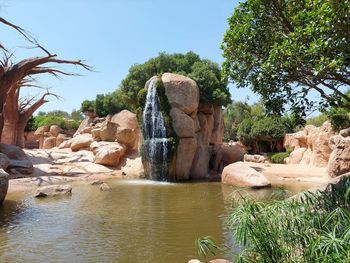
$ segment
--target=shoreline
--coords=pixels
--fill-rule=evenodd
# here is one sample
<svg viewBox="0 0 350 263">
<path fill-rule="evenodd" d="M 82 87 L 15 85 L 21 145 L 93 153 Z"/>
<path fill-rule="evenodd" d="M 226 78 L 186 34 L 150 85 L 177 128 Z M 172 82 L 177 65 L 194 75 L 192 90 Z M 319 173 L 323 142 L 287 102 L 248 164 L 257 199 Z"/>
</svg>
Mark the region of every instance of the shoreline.
<svg viewBox="0 0 350 263">
<path fill-rule="evenodd" d="M 260 172 L 270 180 L 272 186 L 288 183 L 293 183 L 304 182 L 322 185 L 331 182 L 333 178 L 328 177 L 326 173 L 326 167 L 317 167 L 305 165 L 268 164 L 264 163 L 258 163 L 246 162 L 249 166 Z M 134 176 L 129 176 L 124 173 L 122 169 L 118 169 L 111 172 L 68 175 L 61 175 L 46 173 L 48 174 L 42 174 L 35 176 L 30 176 L 25 178 L 11 179 L 9 181 L 8 195 L 21 192 L 30 192 L 41 186 L 56 184 L 79 183 L 88 183 L 95 180 L 126 179 L 140 179 L 140 177 Z"/>
</svg>

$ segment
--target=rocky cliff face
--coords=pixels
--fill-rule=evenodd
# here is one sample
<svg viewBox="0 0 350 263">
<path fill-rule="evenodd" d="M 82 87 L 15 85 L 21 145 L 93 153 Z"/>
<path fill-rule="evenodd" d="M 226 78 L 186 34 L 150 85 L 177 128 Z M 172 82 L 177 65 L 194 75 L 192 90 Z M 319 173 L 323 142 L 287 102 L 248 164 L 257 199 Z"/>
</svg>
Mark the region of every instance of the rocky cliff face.
<svg viewBox="0 0 350 263">
<path fill-rule="evenodd" d="M 185 76 L 169 73 L 165 73 L 160 77 L 165 89 L 165 95 L 171 107 L 169 114 L 173 130 L 177 139 L 176 148 L 169 162 L 168 179 L 183 180 L 203 178 L 208 177 L 209 171 L 209 163 L 212 155 L 211 151 L 212 145 L 222 144 L 222 140 L 224 131 L 221 107 L 210 104 L 199 104 L 199 89 L 195 81 Z"/>
<path fill-rule="evenodd" d="M 293 150 L 289 157 L 287 158 L 286 163 L 289 164 L 302 164 L 318 166 L 323 167 L 327 166 L 332 151 L 331 147 L 329 143 L 330 138 L 334 135 L 332 128 L 329 122 L 325 122 L 321 127 L 316 127 L 311 125 L 307 125 L 303 130 L 296 133 L 290 134 L 286 134 L 284 142 L 284 146 Z"/>
</svg>

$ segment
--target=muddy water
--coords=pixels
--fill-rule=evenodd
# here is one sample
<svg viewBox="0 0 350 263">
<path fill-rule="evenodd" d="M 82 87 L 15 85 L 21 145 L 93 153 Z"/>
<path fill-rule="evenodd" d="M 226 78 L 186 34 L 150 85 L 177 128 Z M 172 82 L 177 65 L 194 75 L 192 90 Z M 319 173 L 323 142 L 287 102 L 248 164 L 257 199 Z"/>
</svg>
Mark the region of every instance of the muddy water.
<svg viewBox="0 0 350 263">
<path fill-rule="evenodd" d="M 8 196 L 0 210 L 0 262 L 110 262 L 131 263 L 146 262 L 159 263 L 163 262 L 172 263 L 186 262 L 192 258 L 196 258 L 195 240 L 199 237 L 208 236 L 214 237 L 219 244 L 230 244 L 232 237 L 225 227 L 225 217 L 231 205 L 230 199 L 234 188 L 216 183 L 188 183 L 184 184 L 162 183 L 147 181 L 112 180 L 108 182 L 112 189 L 107 192 L 100 192 L 98 186 L 93 186 L 86 184 L 73 185 L 73 195 L 68 197 L 41 199 L 35 199 L 29 194 L 13 194 Z M 273 190 L 245 191 L 257 199 L 265 199 Z M 286 185 L 293 193 L 306 189 L 313 185 L 300 184 Z"/>
</svg>

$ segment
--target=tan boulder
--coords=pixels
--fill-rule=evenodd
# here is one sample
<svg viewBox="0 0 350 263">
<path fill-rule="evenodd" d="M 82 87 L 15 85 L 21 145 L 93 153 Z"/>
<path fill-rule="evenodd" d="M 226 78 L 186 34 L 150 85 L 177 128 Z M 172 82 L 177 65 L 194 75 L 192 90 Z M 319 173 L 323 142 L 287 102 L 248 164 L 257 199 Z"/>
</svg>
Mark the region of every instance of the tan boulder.
<svg viewBox="0 0 350 263">
<path fill-rule="evenodd" d="M 288 164 L 298 164 L 302 161 L 304 153 L 306 152 L 307 148 L 303 148 L 305 147 L 301 148 L 298 148 L 291 152 L 290 156 L 288 158 Z"/>
<path fill-rule="evenodd" d="M 55 125 L 52 125 L 49 130 L 50 136 L 57 137 L 58 135 L 62 130 L 59 126 Z"/>
<path fill-rule="evenodd" d="M 49 132 L 50 130 L 50 126 L 42 126 L 38 128 L 37 129 L 34 134 L 34 135 L 38 137 L 43 136 L 44 136 L 45 132 Z"/>
<path fill-rule="evenodd" d="M 223 170 L 221 178 L 222 183 L 240 187 L 250 187 L 255 188 L 270 187 L 271 183 L 267 179 L 266 177 L 252 168 L 244 162 L 237 162 L 226 166 Z"/>
<path fill-rule="evenodd" d="M 46 137 L 44 140 L 43 144 L 42 149 L 50 149 L 56 146 L 56 137 L 50 136 L 52 137 Z"/>
<path fill-rule="evenodd" d="M 100 132 L 100 128 L 95 128 L 91 130 L 91 134 L 94 141 L 101 141 Z"/>
<path fill-rule="evenodd" d="M 170 115 L 172 119 L 172 122 L 175 133 L 181 138 L 185 138 L 194 137 L 195 133 L 195 131 L 194 122 L 192 118 L 179 109 L 177 108 L 172 108 L 170 112 Z"/>
<path fill-rule="evenodd" d="M 116 137 L 116 141 L 127 146 L 128 149 L 137 149 L 138 143 L 137 144 L 137 139 L 138 135 L 137 135 L 135 130 L 133 129 L 121 127 L 118 127 L 117 130 Z"/>
<path fill-rule="evenodd" d="M 70 139 L 64 141 L 60 143 L 58 147 L 59 149 L 70 148 L 74 138 L 70 138 Z"/>
<path fill-rule="evenodd" d="M 244 161 L 247 162 L 264 163 L 268 161 L 268 158 L 266 156 L 262 155 L 254 154 L 256 155 L 246 154 L 244 156 Z M 239 147 L 243 150 L 244 152 L 243 148 Z"/>
<path fill-rule="evenodd" d="M 176 168 L 176 172 L 177 180 L 184 180 L 189 179 L 193 159 L 196 152 L 197 144 L 197 140 L 194 138 L 181 138 L 177 149 Z"/>
<path fill-rule="evenodd" d="M 343 137 L 349 137 L 350 135 L 350 128 L 346 128 L 348 129 L 344 129 L 339 132 L 339 136 L 340 135 Z"/>
<path fill-rule="evenodd" d="M 80 132 L 82 131 L 88 126 L 89 126 L 90 123 L 92 123 L 95 117 L 89 117 L 87 116 L 80 124 L 77 130 L 73 136 L 74 137 L 82 133 Z"/>
<path fill-rule="evenodd" d="M 121 127 L 132 129 L 138 129 L 139 127 L 137 119 L 136 114 L 133 113 L 127 110 L 122 110 L 122 111 L 112 116 L 111 121 L 111 122 L 116 123 Z"/>
<path fill-rule="evenodd" d="M 329 122 L 325 122 L 321 127 L 317 128 L 310 129 L 309 133 L 308 134 L 308 142 L 309 148 L 313 149 L 312 150 L 312 154 L 310 159 L 310 163 L 311 165 L 320 166 L 327 166 L 332 150 L 329 144 L 329 142 L 330 138 L 334 135 L 332 128 Z"/>
<path fill-rule="evenodd" d="M 283 144 L 285 148 L 293 150 L 300 148 L 306 148 L 307 146 L 307 139 L 306 135 L 304 131 L 300 131 L 296 133 L 293 133 L 285 134 Z"/>
<path fill-rule="evenodd" d="M 344 137 L 340 135 L 337 135 L 330 138 L 330 144 L 333 150 L 332 152 L 329 160 L 327 169 L 329 176 L 334 177 L 350 172 L 350 137 Z"/>
<path fill-rule="evenodd" d="M 65 134 L 59 133 L 57 137 L 56 136 L 56 140 L 55 144 L 57 147 L 63 142 L 68 139 Z"/>
<path fill-rule="evenodd" d="M 92 135 L 90 134 L 80 134 L 72 138 L 72 139 L 70 147 L 72 151 L 77 151 L 81 149 L 85 149 L 90 147 L 90 145 L 93 141 Z"/>
<path fill-rule="evenodd" d="M 112 166 L 118 166 L 121 160 L 125 153 L 125 148 L 117 142 L 94 142 L 93 148 L 91 149 L 95 154 L 95 156 L 94 163 L 103 165 Z M 99 144 L 99 146 L 96 145 Z"/>
<path fill-rule="evenodd" d="M 6 196 L 8 189 L 9 181 L 9 177 L 7 173 L 2 169 L 0 169 L 0 204 L 2 203 Z"/>
<path fill-rule="evenodd" d="M 178 108 L 187 114 L 191 114 L 197 110 L 199 102 L 199 89 L 195 81 L 187 77 L 181 75 L 169 73 L 164 73 L 161 78 L 163 83 L 165 87 L 165 93 L 171 106 Z"/>
<path fill-rule="evenodd" d="M 99 137 L 100 137 L 102 141 L 115 141 L 116 137 L 117 129 L 119 126 L 119 125 L 115 123 L 108 120 L 105 120 L 102 124 L 101 128 L 99 130 Z"/>
</svg>

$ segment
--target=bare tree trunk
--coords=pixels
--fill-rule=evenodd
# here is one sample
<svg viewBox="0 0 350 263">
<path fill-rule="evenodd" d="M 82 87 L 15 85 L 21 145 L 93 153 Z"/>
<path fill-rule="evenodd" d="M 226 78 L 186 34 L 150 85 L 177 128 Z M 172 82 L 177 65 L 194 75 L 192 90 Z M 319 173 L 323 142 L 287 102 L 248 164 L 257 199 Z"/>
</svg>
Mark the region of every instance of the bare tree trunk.
<svg viewBox="0 0 350 263">
<path fill-rule="evenodd" d="M 17 138 L 16 145 L 22 148 L 26 147 L 25 146 L 25 128 L 27 124 L 28 121 L 23 120 L 25 119 L 20 119 L 18 124 L 17 131 Z"/>
<path fill-rule="evenodd" d="M 3 127 L 1 139 L 1 143 L 10 144 L 11 144 L 15 145 L 17 141 L 17 130 L 19 118 L 20 116 L 18 110 L 18 101 L 19 91 L 16 87 L 12 87 L 9 92 L 8 95 L 7 99 L 3 107 Z"/>
</svg>

